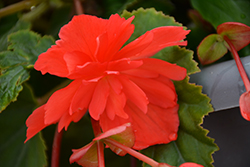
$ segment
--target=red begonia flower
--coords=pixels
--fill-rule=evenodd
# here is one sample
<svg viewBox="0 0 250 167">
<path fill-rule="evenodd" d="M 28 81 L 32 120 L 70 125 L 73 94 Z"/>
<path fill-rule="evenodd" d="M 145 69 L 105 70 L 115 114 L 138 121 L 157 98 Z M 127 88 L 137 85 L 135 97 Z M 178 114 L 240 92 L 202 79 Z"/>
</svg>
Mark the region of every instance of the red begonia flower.
<svg viewBox="0 0 250 167">
<path fill-rule="evenodd" d="M 58 131 L 68 127 L 71 121 L 76 122 L 80 120 L 87 110 L 92 118 L 100 121 L 101 128 L 104 132 L 110 129 L 125 123 L 131 122 L 136 138 L 134 149 L 142 149 L 154 144 L 165 143 L 176 140 L 179 123 L 178 112 L 177 96 L 174 85 L 171 80 L 181 80 L 185 78 L 186 74 L 186 69 L 170 63 L 158 59 L 148 58 L 167 46 L 180 45 L 185 45 L 188 43 L 183 40 L 190 30 L 183 30 L 183 27 L 171 26 L 159 27 L 147 32 L 135 40 L 123 47 L 124 43 L 129 39 L 134 30 L 134 25 L 131 23 L 134 17 L 127 19 L 122 18 L 117 14 L 111 16 L 108 20 L 86 15 L 75 16 L 68 24 L 62 27 L 59 34 L 60 40 L 46 52 L 41 54 L 34 66 L 36 70 L 42 71 L 42 74 L 48 73 L 73 80 L 68 86 L 55 92 L 49 99 L 47 103 L 34 111 L 26 121 L 27 127 L 27 141 L 42 129 L 51 124 L 58 123 Z"/>
</svg>

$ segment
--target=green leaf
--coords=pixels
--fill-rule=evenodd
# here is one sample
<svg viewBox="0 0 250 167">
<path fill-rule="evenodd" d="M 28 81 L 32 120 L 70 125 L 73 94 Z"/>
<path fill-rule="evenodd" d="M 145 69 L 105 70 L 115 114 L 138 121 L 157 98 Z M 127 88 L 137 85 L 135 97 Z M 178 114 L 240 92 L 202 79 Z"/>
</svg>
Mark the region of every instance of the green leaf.
<svg viewBox="0 0 250 167">
<path fill-rule="evenodd" d="M 227 52 L 227 48 L 225 45 L 224 40 L 222 36 L 217 34 L 212 34 L 203 39 L 199 46 L 197 51 L 198 57 L 201 63 L 202 64 L 204 65 L 212 63 L 224 56 Z"/>
<path fill-rule="evenodd" d="M 204 130 L 200 125 L 203 121 L 203 117 L 213 110 L 210 104 L 209 105 L 210 100 L 207 96 L 201 93 L 201 87 L 196 86 L 188 83 L 188 76 L 184 81 L 175 82 L 177 94 L 179 99 L 178 102 L 180 106 L 179 111 L 180 123 L 179 136 L 177 141 L 164 145 L 153 146 L 143 151 L 144 153 L 158 161 L 167 163 L 171 165 L 179 165 L 185 162 L 193 162 L 202 164 L 206 166 L 212 166 L 211 164 L 213 160 L 211 154 L 218 149 L 217 147 L 212 139 L 206 136 L 208 131 Z M 158 12 L 153 9 L 143 9 L 141 8 L 131 13 L 124 11 L 122 16 L 126 18 L 136 15 L 132 23 L 135 24 L 135 32 L 129 40 L 132 41 L 147 31 L 160 26 L 183 26 L 176 22 L 173 17 L 166 16 L 162 13 Z M 177 46 L 174 46 L 163 49 L 153 57 L 174 63 L 186 68 L 188 75 L 200 71 L 196 62 L 192 60 L 193 56 L 193 52 Z"/>
<path fill-rule="evenodd" d="M 214 140 L 206 136 L 208 131 L 204 129 L 199 125 L 202 123 L 204 115 L 206 115 L 213 110 L 212 106 L 209 103 L 210 99 L 205 95 L 201 93 L 202 87 L 187 83 L 189 82 L 187 77 L 184 81 L 175 82 L 177 94 L 178 94 L 178 102 L 180 106 L 179 110 L 180 128 L 179 126 L 178 136 L 177 140 L 165 145 L 161 145 L 153 146 L 143 151 L 143 153 L 151 157 L 159 162 L 164 162 L 169 164 L 173 166 L 178 166 L 186 162 L 194 162 L 202 165 L 206 167 L 212 167 L 213 160 L 211 154 L 219 148 L 214 144 Z"/>
<path fill-rule="evenodd" d="M 218 25 L 219 25 L 225 22 L 240 22 L 245 24 L 249 26 L 250 24 L 250 12 L 249 8 L 250 4 L 250 1 L 241 0 L 208 0 L 204 1 L 198 0 L 191 0 L 191 2 L 194 8 L 200 12 L 204 19 L 210 22 L 214 27 L 216 29 Z"/>
<path fill-rule="evenodd" d="M 17 32 L 19 30 L 30 29 L 31 25 L 29 22 L 26 22 L 21 20 L 19 21 L 14 25 L 13 26 L 10 30 L 1 35 L 0 40 L 0 51 L 4 51 L 7 50 L 8 44 L 7 39 L 9 34 L 10 35 L 12 33 Z M 2 22 L 1 24 L 3 24 Z"/>
<path fill-rule="evenodd" d="M 1 82 L 0 89 L 0 111 L 2 111 L 11 103 L 9 102 L 15 101 L 19 93 L 22 89 L 22 83 L 29 79 L 29 68 L 34 66 L 33 65 L 37 59 L 38 55 L 47 50 L 54 42 L 52 38 L 47 36 L 42 37 L 35 33 L 28 30 L 22 30 L 17 32 L 10 35 L 9 40 L 10 45 L 9 45 L 8 49 L 12 51 L 6 51 L 0 52 L 0 84 Z"/>
<path fill-rule="evenodd" d="M 46 148 L 43 140 L 40 134 L 36 135 L 25 144 L 24 143 L 26 131 L 25 120 L 31 113 L 36 105 L 34 101 L 32 93 L 29 87 L 25 86 L 24 85 L 24 90 L 20 94 L 17 101 L 9 106 L 7 108 L 0 116 L 0 129 L 1 133 L 0 142 L 0 153 L 1 151 L 0 158 L 1 166 L 8 167 L 43 167 L 47 164 L 45 152 Z"/>
</svg>

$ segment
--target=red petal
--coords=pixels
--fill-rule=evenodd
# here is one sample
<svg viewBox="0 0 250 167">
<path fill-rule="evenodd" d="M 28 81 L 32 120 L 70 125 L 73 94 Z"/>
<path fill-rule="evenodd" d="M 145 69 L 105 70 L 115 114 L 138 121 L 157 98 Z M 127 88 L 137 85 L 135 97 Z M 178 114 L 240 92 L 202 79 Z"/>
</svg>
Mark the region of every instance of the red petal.
<svg viewBox="0 0 250 167">
<path fill-rule="evenodd" d="M 140 87 L 139 87 L 134 83 L 125 77 L 119 77 L 119 79 L 121 82 L 123 86 L 123 91 L 125 94 L 127 99 L 129 100 L 133 103 L 137 105 L 140 110 L 144 113 L 148 112 L 147 111 L 148 99 L 144 92 L 142 91 Z"/>
<path fill-rule="evenodd" d="M 180 167 L 204 167 L 202 165 L 190 162 L 188 162 L 181 164 Z"/>
<path fill-rule="evenodd" d="M 250 121 L 250 93 L 249 91 L 244 93 L 240 96 L 239 102 L 241 114 L 243 118 L 249 121 Z"/>
<path fill-rule="evenodd" d="M 217 33 L 223 35 L 223 36 L 226 35 L 230 40 L 233 44 L 236 50 L 238 51 L 245 47 L 246 46 L 250 43 L 250 27 L 244 24 L 236 22 L 225 22 L 227 23 L 220 24 L 217 28 Z"/>
<path fill-rule="evenodd" d="M 149 146 L 157 144 L 165 144 L 177 139 L 177 133 L 179 124 L 178 111 L 178 105 L 172 108 L 165 109 L 149 104 L 147 114 L 142 113 L 137 107 L 137 106 L 129 102 L 129 106 L 126 106 L 125 109 L 126 113 L 130 116 L 128 119 L 123 119 L 119 117 L 115 117 L 115 119 L 107 121 L 109 118 L 103 114 L 100 118 L 100 124 L 103 130 L 106 131 L 115 127 L 123 124 L 127 122 L 131 122 L 135 135 L 135 144 L 132 148 L 139 150 L 146 148 Z"/>
<path fill-rule="evenodd" d="M 74 113 L 71 115 L 70 116 L 69 112 L 65 112 L 63 116 L 60 119 L 58 125 L 58 132 L 60 132 L 65 126 L 65 129 L 66 131 L 69 125 L 72 121 L 77 122 L 83 117 L 87 110 L 88 109 L 85 109 Z"/>
<path fill-rule="evenodd" d="M 136 68 L 138 69 L 133 69 L 121 72 L 126 74 L 127 74 L 127 75 L 139 77 L 146 78 L 157 78 L 159 75 L 159 73 L 153 71 L 142 69 L 140 69 Z"/>
<path fill-rule="evenodd" d="M 104 78 L 98 82 L 98 83 L 94 91 L 92 99 L 89 106 L 89 112 L 92 118 L 96 120 L 99 120 L 100 115 L 102 114 L 105 109 L 110 90 L 110 87 L 106 79 Z"/>
<path fill-rule="evenodd" d="M 73 70 L 75 70 L 77 66 L 81 66 L 88 62 L 91 62 L 92 61 L 85 53 L 77 51 L 72 51 L 74 52 L 69 52 L 65 53 L 63 59 L 64 57 L 65 62 L 66 62 L 69 73 L 70 74 L 76 72 Z"/>
<path fill-rule="evenodd" d="M 84 15 L 74 16 L 73 18 L 69 23 L 62 27 L 59 33 L 60 40 L 56 43 L 59 47 L 63 48 L 68 52 L 79 51 L 85 53 L 93 58 L 97 46 L 96 39 L 99 35 L 104 33 L 106 31 L 106 27 L 108 22 L 108 20 L 102 19 L 95 16 L 86 15 L 82 14 Z"/>
<path fill-rule="evenodd" d="M 57 91 L 54 93 L 52 95 L 49 99 L 44 108 L 45 108 L 46 112 L 45 113 L 45 119 L 44 117 L 45 124 L 51 124 L 57 122 L 62 116 L 65 112 L 69 112 L 69 108 L 73 97 L 76 92 L 81 84 L 82 84 L 82 81 L 80 80 L 77 80 L 73 81 L 66 87 Z"/>
<path fill-rule="evenodd" d="M 191 30 L 183 30 L 183 27 L 171 26 L 166 26 L 162 27 L 159 27 L 154 29 L 148 32 L 154 33 L 153 34 L 153 40 L 150 33 L 146 33 L 139 38 L 134 42 L 132 42 L 123 48 L 126 51 L 122 51 L 123 49 L 121 51 L 119 58 L 121 57 L 125 58 L 125 57 L 129 58 L 134 59 L 146 58 L 152 56 L 162 49 L 169 46 L 178 45 L 187 45 L 187 41 L 182 41 L 190 31 Z M 142 36 L 146 36 L 149 38 L 147 39 L 146 39 Z M 148 45 L 149 40 L 150 41 L 152 42 Z M 142 49 L 144 45 L 145 49 Z M 143 40 L 148 40 L 146 42 Z"/>
<path fill-rule="evenodd" d="M 34 68 L 37 70 L 42 72 L 42 74 L 49 73 L 53 75 L 56 75 L 60 77 L 67 77 L 69 73 L 66 63 L 63 57 L 63 56 L 65 53 L 65 51 L 61 49 L 60 49 L 56 46 L 52 46 L 52 48 L 48 49 L 47 52 L 43 53 L 42 54 L 38 56 L 38 59 L 34 65 Z"/>
<path fill-rule="evenodd" d="M 168 79 L 177 80 L 183 80 L 186 76 L 186 69 L 175 64 L 172 64 L 165 61 L 158 59 L 150 58 L 141 59 L 143 60 L 143 65 L 137 68 L 154 72 L 156 72 L 164 76 L 170 78 Z"/>
<path fill-rule="evenodd" d="M 107 69 L 107 70 L 114 71 L 123 71 L 127 70 L 134 69 L 142 65 L 144 63 L 140 60 L 138 61 L 139 60 L 135 61 L 131 61 L 130 59 L 120 59 L 115 61 L 109 62 Z"/>
<path fill-rule="evenodd" d="M 75 94 L 74 95 L 72 99 L 71 105 L 70 106 L 69 113 L 70 115 L 76 112 L 79 112 L 87 110 L 89 106 L 91 100 L 96 86 L 96 83 L 92 82 L 93 83 L 86 83 L 84 82 L 79 88 Z"/>
<path fill-rule="evenodd" d="M 148 98 L 150 103 L 154 104 L 160 107 L 166 108 L 175 106 L 177 102 L 177 95 L 175 91 L 176 90 L 171 88 L 175 87 L 173 85 L 173 83 L 169 82 L 170 86 L 163 84 L 165 83 L 160 82 L 155 79 L 148 79 L 136 77 L 130 77 L 130 79 L 142 89 L 146 94 Z"/>
<path fill-rule="evenodd" d="M 41 106 L 34 111 L 33 112 L 28 118 L 26 121 L 26 126 L 28 127 L 26 135 L 27 139 L 26 137 L 25 143 L 31 138 L 44 128 L 50 124 L 45 125 L 44 120 L 45 111 L 44 108 L 45 105 L 44 105 L 42 106 Z"/>
<path fill-rule="evenodd" d="M 106 35 L 102 35 L 99 39 L 100 46 L 100 50 L 102 50 L 103 51 L 98 51 L 98 53 L 96 56 L 99 62 L 109 61 L 112 60 L 113 56 L 117 53 L 124 44 L 130 37 L 132 34 L 134 30 L 134 25 L 131 24 L 131 23 L 134 18 L 135 17 L 132 17 L 126 20 L 123 18 L 122 18 L 117 14 L 113 15 L 112 14 L 108 21 L 108 24 L 106 29 L 107 31 Z"/>
</svg>

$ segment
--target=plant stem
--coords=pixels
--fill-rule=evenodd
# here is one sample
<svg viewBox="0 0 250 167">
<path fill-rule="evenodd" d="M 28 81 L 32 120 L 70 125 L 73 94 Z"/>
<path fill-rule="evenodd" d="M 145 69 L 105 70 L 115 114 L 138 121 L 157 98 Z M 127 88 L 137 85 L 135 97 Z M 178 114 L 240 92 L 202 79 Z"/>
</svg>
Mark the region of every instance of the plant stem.
<svg viewBox="0 0 250 167">
<path fill-rule="evenodd" d="M 4 8 L 0 9 L 0 18 L 17 12 L 25 9 L 29 9 L 33 6 L 34 6 L 41 2 L 41 0 L 24 0 L 26 1 L 22 1 L 8 6 Z"/>
<path fill-rule="evenodd" d="M 158 167 L 159 165 L 159 163 L 148 157 L 144 155 L 139 152 L 132 149 L 114 140 L 109 138 L 105 138 L 104 141 L 109 143 L 115 146 L 120 148 L 125 151 L 129 154 L 135 157 L 140 160 L 141 160 L 146 163 L 152 166 L 153 167 Z"/>
<path fill-rule="evenodd" d="M 81 0 L 74 0 L 74 3 L 77 15 L 80 15 L 84 13 L 81 2 L 79 1 Z"/>
<path fill-rule="evenodd" d="M 59 163 L 60 151 L 61 142 L 63 134 L 63 130 L 60 132 L 58 132 L 58 127 L 56 127 L 54 138 L 52 149 L 51 167 L 59 167 Z"/>
<path fill-rule="evenodd" d="M 97 141 L 97 147 L 98 163 L 98 167 L 105 167 L 104 154 L 104 146 L 102 142 L 103 141 Z M 99 123 L 99 121 L 97 121 L 92 118 L 91 119 L 92 126 L 94 133 L 94 135 L 97 136 L 101 134 L 102 133 Z"/>
<path fill-rule="evenodd" d="M 234 58 L 240 74 L 242 79 L 247 91 L 249 91 L 250 89 L 250 83 L 247 75 L 241 61 L 239 56 L 234 46 L 230 40 L 227 36 L 224 36 L 224 40 L 226 41 L 230 48 Z"/>
</svg>

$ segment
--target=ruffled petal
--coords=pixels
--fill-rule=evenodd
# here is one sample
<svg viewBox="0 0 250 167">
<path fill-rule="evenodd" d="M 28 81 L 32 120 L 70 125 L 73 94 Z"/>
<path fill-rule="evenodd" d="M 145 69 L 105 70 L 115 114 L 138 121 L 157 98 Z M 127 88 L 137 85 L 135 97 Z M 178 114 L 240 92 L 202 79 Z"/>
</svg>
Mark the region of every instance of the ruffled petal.
<svg viewBox="0 0 250 167">
<path fill-rule="evenodd" d="M 45 111 L 44 106 L 46 105 L 43 105 L 41 106 L 34 111 L 33 112 L 28 118 L 26 121 L 26 126 L 28 127 L 26 135 L 27 139 L 26 137 L 25 143 L 31 138 L 44 128 L 50 124 L 46 124 L 45 126 L 44 119 Z"/>
<path fill-rule="evenodd" d="M 49 124 L 57 122 L 64 114 L 65 112 L 69 112 L 69 108 L 71 103 L 71 101 L 74 95 L 78 89 L 82 82 L 81 80 L 76 80 L 74 81 L 73 81 L 66 87 L 57 91 L 54 93 L 52 95 L 49 99 L 44 108 L 46 111 L 44 120 L 45 124 Z"/>
<path fill-rule="evenodd" d="M 106 26 L 108 22 L 108 20 L 102 19 L 95 16 L 87 15 L 81 15 L 77 16 L 74 16 L 72 20 L 69 23 L 62 27 L 59 33 L 60 41 L 59 39 L 56 43 L 60 48 L 64 48 L 68 52 L 79 51 L 85 53 L 93 58 L 97 46 L 96 39 L 99 35 L 104 33 L 106 30 Z"/>
<path fill-rule="evenodd" d="M 183 27 L 173 26 L 162 26 L 164 27 L 159 27 L 151 30 L 143 35 L 134 42 L 132 42 L 123 48 L 120 52 L 118 57 L 121 58 L 125 58 L 125 57 L 133 59 L 137 59 L 146 58 L 152 56 L 158 52 L 162 49 L 169 46 L 179 45 L 183 45 L 183 46 L 187 45 L 187 41 L 182 41 L 190 31 L 191 30 L 184 30 Z M 149 37 L 148 38 L 147 40 L 144 36 L 145 36 Z M 153 33 L 153 37 L 151 37 L 152 35 Z M 150 42 L 150 44 L 147 43 Z"/>
<path fill-rule="evenodd" d="M 85 109 L 74 113 L 71 115 L 70 116 L 69 112 L 65 112 L 63 116 L 60 119 L 58 125 L 58 132 L 60 132 L 64 127 L 66 131 L 69 125 L 72 121 L 77 122 L 83 117 L 87 110 L 88 109 Z"/>
<path fill-rule="evenodd" d="M 131 59 L 119 59 L 121 60 L 112 61 L 108 63 L 107 70 L 112 71 L 123 71 L 137 68 L 143 64 L 144 63 L 140 60 L 134 61 L 129 60 Z"/>
<path fill-rule="evenodd" d="M 148 71 L 156 72 L 164 76 L 169 78 L 170 79 L 180 81 L 178 80 L 183 80 L 186 76 L 186 69 L 175 64 L 172 64 L 168 62 L 159 59 L 149 58 L 144 58 L 146 59 L 142 59 L 143 63 L 143 65 L 137 68 L 139 69 L 150 70 Z"/>
<path fill-rule="evenodd" d="M 69 114 L 71 115 L 76 112 L 81 112 L 87 110 L 88 108 L 93 95 L 94 89 L 95 91 L 96 83 L 94 82 L 83 82 L 77 91 L 74 95 L 72 99 L 72 101 L 69 110 Z"/>
<path fill-rule="evenodd" d="M 82 52 L 76 51 L 72 51 L 74 52 L 69 52 L 65 53 L 63 57 L 66 63 L 67 69 L 68 67 L 69 74 L 70 74 L 74 73 L 76 68 L 78 67 L 76 66 L 81 66 L 88 62 L 91 62 L 92 61 L 90 57 L 86 54 Z"/>
<path fill-rule="evenodd" d="M 154 104 L 160 107 L 166 108 L 173 107 L 177 104 L 177 95 L 175 91 L 175 89 L 172 89 L 173 83 L 169 82 L 170 86 L 167 85 L 154 79 L 143 78 L 135 77 L 130 77 L 130 79 L 142 89 L 146 94 L 148 98 L 150 103 Z"/>
<path fill-rule="evenodd" d="M 63 56 L 65 53 L 65 51 L 61 49 L 54 45 L 54 46 L 38 56 L 38 59 L 34 65 L 34 68 L 39 71 L 43 74 L 49 73 L 53 75 L 56 75 L 60 77 L 67 77 L 69 73 L 66 63 L 63 57 Z"/>
<path fill-rule="evenodd" d="M 126 96 L 127 100 L 129 100 L 133 103 L 137 105 L 140 110 L 144 113 L 148 112 L 147 111 L 148 99 L 146 95 L 141 88 L 137 86 L 134 82 L 130 81 L 128 78 L 124 77 L 119 77 L 119 79 L 123 86 L 123 91 Z"/>
<path fill-rule="evenodd" d="M 119 117 L 115 117 L 115 119 L 107 121 L 109 119 L 104 113 L 100 118 L 100 124 L 104 132 L 117 126 L 119 126 L 127 122 L 131 122 L 135 135 L 135 144 L 132 148 L 139 150 L 144 149 L 152 145 L 159 144 L 164 144 L 168 143 L 177 139 L 177 135 L 179 123 L 178 112 L 178 105 L 172 108 L 165 109 L 151 104 L 149 104 L 147 114 L 142 113 L 134 103 L 129 103 L 125 108 L 126 113 L 130 116 L 127 120 Z"/>
<path fill-rule="evenodd" d="M 99 81 L 95 89 L 93 94 L 92 99 L 89 106 L 89 112 L 92 118 L 96 120 L 99 120 L 100 115 L 102 114 L 105 109 L 107 101 L 107 99 L 110 93 L 110 87 L 106 79 L 105 78 L 100 80 Z"/>
</svg>

